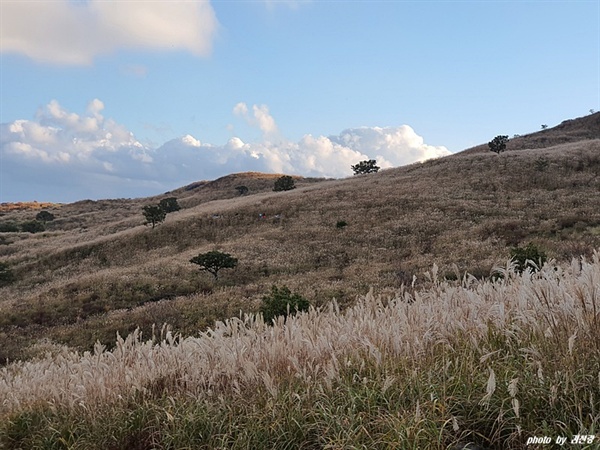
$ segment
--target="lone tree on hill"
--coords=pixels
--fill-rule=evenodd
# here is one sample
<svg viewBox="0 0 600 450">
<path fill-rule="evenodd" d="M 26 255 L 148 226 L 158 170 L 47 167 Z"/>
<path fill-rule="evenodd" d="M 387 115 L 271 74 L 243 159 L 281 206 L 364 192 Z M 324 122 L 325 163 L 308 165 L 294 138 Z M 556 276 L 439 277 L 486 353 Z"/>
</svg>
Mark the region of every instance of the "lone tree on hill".
<svg viewBox="0 0 600 450">
<path fill-rule="evenodd" d="M 506 135 L 497 135 L 493 140 L 488 143 L 488 148 L 489 146 L 490 150 L 498 154 L 506 149 L 506 144 L 508 141 L 508 136 Z"/>
<path fill-rule="evenodd" d="M 170 198 L 165 198 L 160 201 L 159 203 L 159 207 L 166 213 L 175 212 L 175 211 L 179 211 L 181 208 L 177 201 L 177 198 L 173 197 L 168 197 Z"/>
<path fill-rule="evenodd" d="M 167 213 L 158 205 L 148 205 L 143 207 L 143 214 L 146 220 L 145 225 L 151 224 L 153 229 L 158 223 L 162 223 L 165 219 Z"/>
<path fill-rule="evenodd" d="M 350 166 L 354 172 L 354 175 L 373 173 L 377 173 L 380 169 L 380 167 L 376 165 L 376 160 L 373 159 L 369 160 L 362 161 L 355 165 Z"/>
<path fill-rule="evenodd" d="M 291 190 L 296 188 L 294 180 L 291 176 L 285 175 L 275 180 L 273 191 L 286 191 Z"/>
<path fill-rule="evenodd" d="M 229 254 L 218 251 L 211 251 L 206 253 L 200 254 L 190 260 L 190 263 L 200 265 L 199 270 L 206 271 L 212 274 L 217 281 L 218 275 L 219 270 L 227 268 L 235 268 L 238 263 L 238 259 L 233 257 Z"/>
</svg>

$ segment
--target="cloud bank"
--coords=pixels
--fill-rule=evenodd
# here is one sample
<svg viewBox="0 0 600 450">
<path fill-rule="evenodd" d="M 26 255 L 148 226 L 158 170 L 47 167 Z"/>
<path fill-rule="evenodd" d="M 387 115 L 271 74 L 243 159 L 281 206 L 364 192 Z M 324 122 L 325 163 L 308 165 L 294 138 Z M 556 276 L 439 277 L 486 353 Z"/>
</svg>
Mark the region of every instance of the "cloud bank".
<svg viewBox="0 0 600 450">
<path fill-rule="evenodd" d="M 36 112 L 35 120 L 20 120 L 0 125 L 0 201 L 36 200 L 65 202 L 88 198 L 136 197 L 154 195 L 198 180 L 211 179 L 240 171 L 254 171 L 322 177 L 344 177 L 352 174 L 350 166 L 364 159 L 375 159 L 383 169 L 451 154 L 445 147 L 428 145 L 410 126 L 349 128 L 332 137 L 305 135 L 297 142 L 270 139 L 277 131 L 277 126 L 266 105 L 253 105 L 251 109 L 244 103 L 237 103 L 232 112 L 263 132 L 263 139 L 258 142 L 244 142 L 240 137 L 233 137 L 223 145 L 205 143 L 190 135 L 171 140 L 156 148 L 146 147 L 124 126 L 104 116 L 104 103 L 95 98 L 81 115 L 66 110 L 55 100 Z"/>
<path fill-rule="evenodd" d="M 23 54 L 37 61 L 56 64 L 79 65 L 90 64 L 96 56 L 122 49 L 167 50 L 186 50 L 196 55 L 206 56 L 211 53 L 212 42 L 218 26 L 215 13 L 208 0 L 194 0 L 161 2 L 151 1 L 119 1 L 91 0 L 76 2 L 69 0 L 39 1 L 14 1 L 0 0 L 2 9 L 0 20 L 0 51 Z"/>
</svg>

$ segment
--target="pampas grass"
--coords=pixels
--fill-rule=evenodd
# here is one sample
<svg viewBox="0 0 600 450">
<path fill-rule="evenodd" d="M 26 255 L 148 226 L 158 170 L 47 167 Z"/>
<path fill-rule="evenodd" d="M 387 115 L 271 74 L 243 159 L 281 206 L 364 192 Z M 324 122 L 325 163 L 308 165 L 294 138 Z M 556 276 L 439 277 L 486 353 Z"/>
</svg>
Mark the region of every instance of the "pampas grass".
<svg viewBox="0 0 600 450">
<path fill-rule="evenodd" d="M 594 434 L 600 424 L 597 400 L 600 394 L 600 332 L 599 321 L 600 255 L 594 252 L 592 260 L 580 259 L 565 267 L 549 264 L 537 273 L 516 274 L 511 265 L 497 270 L 503 277 L 495 281 L 478 281 L 468 276 L 454 284 L 438 279 L 436 266 L 428 273 L 433 283 L 430 289 L 400 292 L 393 298 L 383 298 L 371 292 L 342 312 L 334 302 L 323 308 L 265 324 L 260 316 L 248 315 L 220 322 L 200 336 L 183 338 L 165 328 L 146 339 L 137 332 L 120 339 L 110 352 L 98 344 L 93 352 L 79 353 L 66 350 L 33 361 L 12 363 L 0 371 L 0 427 L 8 444 L 26 415 L 37 414 L 39 439 L 56 429 L 84 428 L 73 441 L 99 448 L 106 443 L 98 428 L 128 434 L 115 424 L 128 414 L 145 414 L 139 420 L 152 429 L 152 448 L 172 448 L 165 443 L 177 438 L 169 422 L 185 420 L 197 427 L 209 410 L 217 422 L 196 437 L 208 447 L 241 448 L 243 439 L 282 442 L 294 448 L 426 448 L 443 448 L 457 442 L 473 441 L 490 448 L 521 448 L 529 435 L 557 435 Z M 27 435 L 18 442 L 35 442 Z"/>
</svg>

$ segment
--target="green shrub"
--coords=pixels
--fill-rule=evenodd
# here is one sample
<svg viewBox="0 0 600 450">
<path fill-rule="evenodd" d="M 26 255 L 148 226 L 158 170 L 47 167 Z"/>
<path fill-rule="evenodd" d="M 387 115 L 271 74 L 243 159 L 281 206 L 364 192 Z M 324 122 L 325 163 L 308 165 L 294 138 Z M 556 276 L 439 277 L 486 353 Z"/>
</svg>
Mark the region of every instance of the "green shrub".
<svg viewBox="0 0 600 450">
<path fill-rule="evenodd" d="M 246 195 L 249 191 L 249 189 L 247 186 L 241 185 L 234 188 L 238 191 L 238 192 L 240 196 Z"/>
<path fill-rule="evenodd" d="M 285 175 L 275 180 L 273 191 L 286 191 L 290 190 L 295 189 L 295 183 L 292 177 L 287 175 Z"/>
<path fill-rule="evenodd" d="M 14 275 L 10 267 L 7 263 L 1 262 L 0 263 L 0 287 L 2 287 L 11 284 L 15 279 Z"/>
<path fill-rule="evenodd" d="M 31 221 L 29 221 L 21 223 L 21 230 L 24 232 L 35 233 L 45 231 L 45 227 L 43 223 L 39 221 L 35 220 Z"/>
<path fill-rule="evenodd" d="M 346 221 L 342 220 L 341 220 L 336 223 L 336 228 L 341 229 L 345 228 L 348 225 Z"/>
<path fill-rule="evenodd" d="M 20 230 L 19 229 L 18 225 L 12 222 L 4 222 L 0 223 L 0 232 L 17 232 Z"/>
<path fill-rule="evenodd" d="M 37 214 L 35 218 L 39 221 L 42 222 L 46 222 L 53 221 L 56 217 L 51 213 L 47 211 L 43 210 Z"/>
<path fill-rule="evenodd" d="M 279 316 L 287 317 L 289 314 L 293 315 L 300 311 L 307 311 L 310 305 L 308 301 L 300 295 L 296 293 L 292 293 L 286 286 L 279 288 L 276 286 L 272 286 L 270 295 L 263 296 L 260 310 L 266 323 L 270 323 L 274 319 Z"/>
<path fill-rule="evenodd" d="M 527 269 L 531 269 L 532 273 L 536 271 L 546 262 L 547 258 L 546 253 L 536 247 L 533 243 L 529 243 L 526 247 L 515 247 L 511 249 L 511 259 L 516 265 L 516 270 L 520 273 Z"/>
</svg>

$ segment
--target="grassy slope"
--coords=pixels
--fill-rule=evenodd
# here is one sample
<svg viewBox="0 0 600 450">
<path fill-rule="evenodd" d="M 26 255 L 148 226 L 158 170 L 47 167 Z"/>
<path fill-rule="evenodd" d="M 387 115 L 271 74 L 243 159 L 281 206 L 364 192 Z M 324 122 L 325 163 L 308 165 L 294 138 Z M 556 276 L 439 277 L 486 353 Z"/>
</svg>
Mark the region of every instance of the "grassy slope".
<svg viewBox="0 0 600 450">
<path fill-rule="evenodd" d="M 140 326 L 148 334 L 152 324 L 167 322 L 187 336 L 212 325 L 214 320 L 256 310 L 262 296 L 275 284 L 286 284 L 318 306 L 336 298 L 341 305 L 348 305 L 373 286 L 378 293 L 389 294 L 417 278 L 416 286 L 434 262 L 448 278 L 468 272 L 480 277 L 489 275 L 493 266 L 505 263 L 512 246 L 534 242 L 559 262 L 587 253 L 600 244 L 600 212 L 595 205 L 600 184 L 600 140 L 586 140 L 547 148 L 495 153 L 471 151 L 441 159 L 343 180 L 298 180 L 297 190 L 280 193 L 270 191 L 275 175 L 239 174 L 190 186 L 152 199 L 84 201 L 51 210 L 58 218 L 48 226 L 49 231 L 41 234 L 12 233 L 3 235 L 0 258 L 13 266 L 18 282 L 0 290 L 0 338 L 5 342 L 0 359 L 28 357 L 56 342 L 88 350 L 98 338 L 105 344 L 113 343 L 116 330 L 124 334 Z M 187 261 L 193 256 L 216 248 L 239 257 L 240 264 L 234 271 L 224 271 L 218 284 Z M 141 206 L 174 194 L 184 209 L 168 215 L 165 223 L 153 229 L 142 226 Z M 22 211 L 4 214 L 3 221 L 30 219 L 32 214 Z M 251 194 L 240 198 L 234 188 L 241 184 L 248 185 Z M 340 219 L 349 224 L 341 230 L 335 226 Z M 267 220 L 258 220 L 258 213 L 267 213 Z"/>
</svg>

